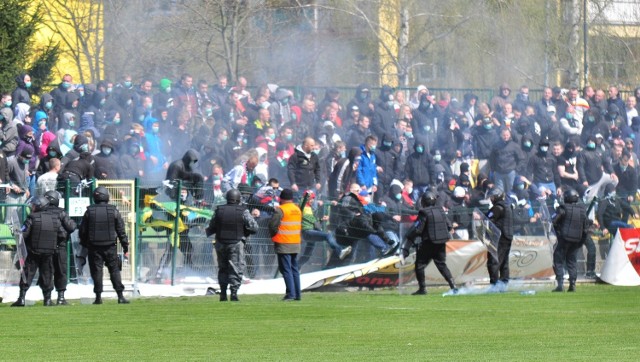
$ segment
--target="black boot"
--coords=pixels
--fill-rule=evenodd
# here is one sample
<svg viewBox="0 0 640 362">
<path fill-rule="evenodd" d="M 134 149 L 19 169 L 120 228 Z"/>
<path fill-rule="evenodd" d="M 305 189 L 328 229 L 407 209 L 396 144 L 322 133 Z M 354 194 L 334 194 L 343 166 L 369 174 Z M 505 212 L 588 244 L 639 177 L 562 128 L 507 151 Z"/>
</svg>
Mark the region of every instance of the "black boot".
<svg viewBox="0 0 640 362">
<path fill-rule="evenodd" d="M 570 292 L 575 292 L 576 290 L 576 288 L 575 281 L 570 281 L 570 285 L 567 291 Z"/>
<path fill-rule="evenodd" d="M 11 303 L 11 307 L 23 307 L 25 306 L 25 302 L 26 290 L 20 290 L 19 298 L 12 304 Z"/>
<path fill-rule="evenodd" d="M 53 306 L 53 304 L 51 298 L 51 291 L 47 292 L 43 292 L 43 296 L 44 300 L 43 301 L 43 306 Z"/>
<path fill-rule="evenodd" d="M 562 292 L 564 291 L 563 286 L 563 280 L 559 279 L 561 280 L 557 280 L 557 287 L 551 292 Z"/>
<path fill-rule="evenodd" d="M 66 305 L 68 304 L 66 300 L 64 295 L 65 291 L 58 291 L 57 303 L 55 304 L 60 305 Z"/>
<path fill-rule="evenodd" d="M 452 295 L 453 294 L 457 294 L 458 292 L 458 288 L 456 286 L 453 278 L 449 278 L 451 279 L 448 279 L 448 283 L 450 287 Z"/>
<path fill-rule="evenodd" d="M 414 295 L 426 295 L 427 293 L 426 288 L 422 286 L 420 286 L 418 290 L 411 294 Z"/>
<path fill-rule="evenodd" d="M 220 294 L 220 299 L 219 297 L 220 302 L 223 302 L 228 300 L 227 295 L 227 285 L 221 285 Z"/>
<path fill-rule="evenodd" d="M 117 291 L 118 299 L 118 304 L 127 304 L 131 303 L 123 296 L 123 291 Z"/>
<path fill-rule="evenodd" d="M 237 294 L 237 290 L 232 289 L 231 291 L 230 300 L 233 302 L 238 302 L 239 300 Z"/>
<path fill-rule="evenodd" d="M 95 293 L 96 295 L 96 297 L 93 303 L 94 305 L 98 305 L 103 304 L 102 298 L 101 297 L 101 293 Z"/>
</svg>

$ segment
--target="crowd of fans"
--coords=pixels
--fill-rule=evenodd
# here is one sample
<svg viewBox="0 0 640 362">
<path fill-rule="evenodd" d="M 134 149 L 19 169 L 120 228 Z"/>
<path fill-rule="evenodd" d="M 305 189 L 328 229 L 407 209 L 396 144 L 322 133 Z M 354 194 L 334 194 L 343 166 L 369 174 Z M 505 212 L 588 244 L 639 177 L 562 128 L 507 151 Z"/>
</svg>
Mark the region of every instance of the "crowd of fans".
<svg viewBox="0 0 640 362">
<path fill-rule="evenodd" d="M 613 85 L 607 91 L 590 87 L 579 89 L 544 88 L 541 99 L 529 99 L 529 87 L 522 85 L 514 95 L 508 84 L 501 85 L 496 96 L 486 101 L 469 92 L 459 101 L 445 92 L 434 96 L 423 84 L 413 91 L 396 90 L 386 85 L 375 91 L 365 84 L 358 86 L 352 99 L 342 99 L 339 89 L 328 88 L 322 96 L 309 89 L 296 95 L 289 89 L 265 84 L 248 91 L 246 78 L 240 77 L 232 87 L 223 75 L 212 86 L 185 73 L 176 83 L 166 78 L 156 83 L 146 79 L 136 85 L 128 74 L 118 82 L 101 81 L 96 84 L 75 84 L 68 73 L 51 93 L 30 94 L 30 75 L 22 74 L 16 78 L 16 89 L 1 95 L 0 176 L 9 203 L 24 203 L 28 196 L 51 189 L 57 181 L 91 179 L 140 179 L 152 185 L 174 177 L 169 164 L 180 159 L 187 169 L 200 171 L 205 193 L 197 196 L 222 199 L 227 189 L 247 187 L 257 190 L 271 184 L 300 193 L 311 190 L 316 199 L 356 203 L 360 208 L 352 209 L 351 220 L 361 212 L 373 214 L 371 231 L 382 226 L 379 239 L 370 242 L 385 254 L 397 238 L 383 231 L 398 229 L 394 224 L 412 220 L 418 197 L 428 189 L 438 194 L 438 205 L 448 210 L 482 205 L 491 186 L 507 192 L 523 228 L 541 216 L 531 207 L 534 200 L 553 200 L 565 190 L 575 189 L 588 200 L 599 195 L 615 200 L 622 214 L 598 210 L 599 227 L 605 232 L 634 211 L 624 205 L 634 200 L 638 185 L 638 158 L 640 127 L 640 88 L 623 100 Z M 452 220 L 459 237 L 468 236 L 470 216 L 461 212 Z M 336 237 L 340 236 L 339 222 L 334 223 Z M 39 104 L 32 103 L 32 96 L 38 96 Z M 342 250 L 331 240 L 337 254 Z"/>
</svg>

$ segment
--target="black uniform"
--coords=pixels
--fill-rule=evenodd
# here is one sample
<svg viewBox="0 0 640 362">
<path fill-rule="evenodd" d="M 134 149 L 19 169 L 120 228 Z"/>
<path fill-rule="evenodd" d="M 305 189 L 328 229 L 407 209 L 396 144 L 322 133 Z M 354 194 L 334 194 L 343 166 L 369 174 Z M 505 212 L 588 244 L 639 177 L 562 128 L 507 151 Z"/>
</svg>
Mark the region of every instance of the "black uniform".
<svg viewBox="0 0 640 362">
<path fill-rule="evenodd" d="M 430 206 L 420 210 L 414 227 L 408 234 L 403 249 L 403 253 L 405 257 L 409 255 L 409 250 L 412 244 L 416 245 L 417 249 L 415 267 L 415 274 L 420 288 L 416 294 L 424 294 L 426 286 L 425 275 L 424 271 L 428 264 L 433 260 L 436 266 L 451 288 L 455 290 L 455 285 L 451 273 L 446 264 L 446 243 L 449 239 L 449 232 L 453 227 L 441 207 L 434 206 Z M 420 237 L 422 241 L 417 244 L 414 240 Z"/>
<path fill-rule="evenodd" d="M 94 283 L 94 292 L 98 299 L 103 290 L 103 267 L 106 264 L 114 290 L 120 295 L 124 289 L 122 282 L 118 263 L 117 246 L 117 239 L 119 240 L 124 252 L 127 253 L 129 244 L 123 220 L 116 206 L 101 202 L 88 207 L 82 219 L 79 231 L 80 244 L 88 249 L 89 264 L 91 276 Z"/>
<path fill-rule="evenodd" d="M 71 219 L 70 219 L 64 209 L 57 207 L 59 206 L 49 205 L 46 209 L 56 214 L 61 222 L 61 226 L 58 231 L 57 236 L 57 242 L 53 257 L 54 286 L 57 292 L 62 292 L 66 291 L 67 281 L 67 245 L 68 235 L 76 229 L 76 223 Z"/>
<path fill-rule="evenodd" d="M 25 295 L 30 286 L 37 271 L 39 271 L 41 276 L 40 286 L 44 297 L 45 305 L 50 305 L 51 292 L 53 288 L 52 283 L 52 259 L 56 248 L 58 231 L 62 226 L 61 218 L 57 213 L 47 208 L 33 212 L 29 215 L 22 228 L 22 233 L 28 252 L 24 267 L 26 276 L 21 279 L 19 284 L 20 290 L 20 300 L 24 300 Z"/>
<path fill-rule="evenodd" d="M 258 229 L 258 225 L 245 206 L 237 204 L 228 204 L 218 206 L 216 210 L 215 215 L 211 220 L 206 231 L 207 236 L 216 235 L 216 243 L 215 245 L 219 268 L 218 279 L 222 292 L 226 293 L 227 286 L 230 286 L 232 296 L 236 293 L 241 284 L 245 266 L 244 244 L 248 236 L 256 233 Z"/>
<path fill-rule="evenodd" d="M 513 235 L 513 214 L 510 206 L 503 200 L 497 202 L 488 212 L 487 217 L 497 226 L 501 233 L 497 249 L 497 261 L 490 251 L 488 254 L 487 266 L 491 284 L 494 285 L 499 281 L 507 284 L 509 280 L 509 256 Z"/>
<path fill-rule="evenodd" d="M 572 203 L 559 206 L 553 221 L 558 241 L 553 256 L 553 266 L 558 286 L 559 291 L 562 291 L 565 261 L 569 274 L 570 290 L 574 289 L 577 276 L 577 270 L 576 265 L 578 252 L 584 243 L 589 225 L 585 205 L 578 203 Z"/>
</svg>

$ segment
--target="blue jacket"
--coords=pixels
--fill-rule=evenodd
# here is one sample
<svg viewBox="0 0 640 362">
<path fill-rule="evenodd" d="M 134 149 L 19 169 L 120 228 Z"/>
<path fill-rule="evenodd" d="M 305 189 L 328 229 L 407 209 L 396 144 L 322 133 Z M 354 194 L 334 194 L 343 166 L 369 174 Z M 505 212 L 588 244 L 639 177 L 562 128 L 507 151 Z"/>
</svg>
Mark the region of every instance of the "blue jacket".
<svg viewBox="0 0 640 362">
<path fill-rule="evenodd" d="M 374 152 L 368 154 L 365 150 L 365 146 L 361 145 L 360 147 L 362 151 L 360 158 L 360 162 L 356 171 L 356 180 L 359 185 L 364 185 L 368 188 L 374 185 L 378 186 L 377 185 L 377 180 L 376 157 Z"/>
</svg>

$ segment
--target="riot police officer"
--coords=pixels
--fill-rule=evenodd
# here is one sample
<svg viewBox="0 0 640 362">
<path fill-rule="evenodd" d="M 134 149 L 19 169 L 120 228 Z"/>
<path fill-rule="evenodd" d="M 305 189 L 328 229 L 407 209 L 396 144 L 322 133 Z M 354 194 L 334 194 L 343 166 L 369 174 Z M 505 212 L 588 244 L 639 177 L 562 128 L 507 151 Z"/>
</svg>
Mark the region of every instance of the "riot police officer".
<svg viewBox="0 0 640 362">
<path fill-rule="evenodd" d="M 415 273 L 419 288 L 413 295 L 423 295 L 427 294 L 426 287 L 425 275 L 424 271 L 428 264 L 433 260 L 440 273 L 445 279 L 454 293 L 458 292 L 452 276 L 446 264 L 446 243 L 449 239 L 452 226 L 442 208 L 436 206 L 437 196 L 432 191 L 427 191 L 422 196 L 420 201 L 422 207 L 419 212 L 418 219 L 408 234 L 402 249 L 403 256 L 408 258 L 410 246 L 415 245 L 417 249 L 415 265 Z M 418 238 L 422 240 L 418 243 L 414 242 Z"/>
<path fill-rule="evenodd" d="M 60 219 L 64 220 L 63 225 L 70 225 L 71 231 L 63 227 L 58 230 L 57 243 L 53 256 L 53 268 L 54 286 L 58 295 L 56 305 L 66 305 L 67 302 L 64 296 L 67 284 L 67 242 L 69 233 L 76 229 L 76 223 L 70 219 L 64 209 L 58 207 L 59 203 L 60 193 L 54 190 L 46 191 L 45 196 L 49 202 L 47 209 L 52 211 L 59 215 Z"/>
<path fill-rule="evenodd" d="M 43 292 L 44 302 L 44 306 L 51 306 L 52 277 L 51 262 L 57 243 L 57 237 L 59 229 L 63 228 L 68 232 L 73 231 L 74 227 L 69 223 L 65 223 L 59 214 L 47 208 L 49 201 L 44 196 L 40 196 L 33 199 L 32 206 L 32 211 L 25 222 L 22 227 L 22 232 L 24 240 L 28 253 L 25 263 L 25 277 L 21 278 L 19 286 L 20 288 L 20 294 L 18 300 L 11 305 L 15 307 L 21 307 L 25 305 L 25 297 L 37 270 L 41 274 L 40 286 Z"/>
<path fill-rule="evenodd" d="M 586 208 L 584 204 L 578 203 L 579 195 L 576 190 L 570 189 L 564 192 L 564 205 L 559 206 L 553 220 L 554 225 L 558 241 L 553 256 L 553 267 L 557 282 L 557 287 L 552 291 L 557 292 L 563 292 L 564 262 L 569 272 L 569 292 L 574 292 L 577 275 L 577 270 L 576 266 L 577 258 L 577 254 L 586 239 L 589 222 L 587 216 Z"/>
<path fill-rule="evenodd" d="M 83 216 L 79 230 L 80 244 L 88 249 L 90 273 L 94 283 L 95 300 L 93 304 L 102 304 L 103 278 L 103 268 L 106 263 L 113 287 L 117 294 L 119 304 L 126 304 L 130 302 L 123 297 L 124 286 L 121 281 L 117 251 L 117 238 L 120 242 L 125 256 L 127 256 L 129 244 L 123 220 L 117 208 L 113 205 L 108 204 L 109 198 L 108 190 L 101 185 L 95 189 L 93 193 L 94 204 L 88 207 Z"/>
<path fill-rule="evenodd" d="M 246 206 L 240 204 L 241 194 L 237 189 L 231 189 L 226 193 L 227 204 L 218 206 L 215 212 L 215 216 L 211 220 L 206 230 L 207 237 L 215 234 L 216 243 L 215 247 L 219 266 L 218 281 L 221 289 L 220 294 L 220 301 L 227 301 L 227 288 L 230 287 L 230 301 L 238 301 L 237 293 L 242 281 L 245 265 L 244 245 L 248 236 L 256 233 L 258 229 L 258 225 L 250 213 Z"/>
<path fill-rule="evenodd" d="M 489 196 L 492 206 L 486 215 L 496 226 L 502 232 L 497 247 L 497 253 L 488 252 L 487 266 L 491 285 L 495 288 L 498 282 L 503 283 L 502 287 L 505 287 L 509 280 L 509 257 L 513 236 L 513 215 L 511 207 L 505 200 L 505 194 L 500 188 L 495 187 L 489 191 Z"/>
</svg>

